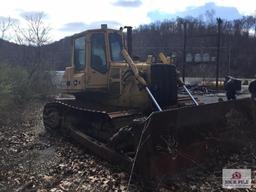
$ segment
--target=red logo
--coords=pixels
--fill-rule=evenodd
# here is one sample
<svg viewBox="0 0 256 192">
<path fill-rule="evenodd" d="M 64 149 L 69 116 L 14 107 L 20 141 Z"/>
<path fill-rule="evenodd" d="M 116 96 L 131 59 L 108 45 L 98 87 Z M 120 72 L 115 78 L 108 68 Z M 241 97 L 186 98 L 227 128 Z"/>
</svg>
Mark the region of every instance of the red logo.
<svg viewBox="0 0 256 192">
<path fill-rule="evenodd" d="M 241 173 L 239 172 L 234 172 L 232 175 L 232 179 L 241 179 Z"/>
</svg>

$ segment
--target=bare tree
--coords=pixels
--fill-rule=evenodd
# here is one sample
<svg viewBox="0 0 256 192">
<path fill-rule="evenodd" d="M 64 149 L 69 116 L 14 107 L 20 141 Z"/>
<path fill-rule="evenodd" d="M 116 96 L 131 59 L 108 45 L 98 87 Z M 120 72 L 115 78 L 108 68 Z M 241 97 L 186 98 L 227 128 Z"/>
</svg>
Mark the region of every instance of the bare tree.
<svg viewBox="0 0 256 192">
<path fill-rule="evenodd" d="M 15 21 L 15 20 L 9 17 L 0 17 L 0 29 L 1 35 L 0 37 L 3 39 L 7 38 L 6 35 L 7 31 L 10 30 L 13 25 L 14 25 Z"/>
<path fill-rule="evenodd" d="M 215 10 L 211 9 L 212 10 L 207 10 L 204 15 L 205 15 L 206 23 L 207 21 L 210 25 L 214 25 L 215 23 L 216 18 L 214 17 L 216 17 L 216 13 Z"/>
<path fill-rule="evenodd" d="M 29 73 L 29 80 L 30 78 L 32 84 L 38 84 L 43 71 L 47 70 L 47 66 L 48 68 L 50 67 L 45 65 L 45 59 L 43 56 L 43 45 L 44 45 L 50 42 L 50 35 L 49 37 L 50 28 L 45 22 L 45 17 L 46 15 L 42 12 L 33 12 L 25 14 L 23 16 L 26 24 L 21 26 L 22 21 L 14 27 L 15 35 L 16 40 L 15 38 L 16 43 L 23 45 L 28 45 L 23 47 L 23 63 L 25 63 Z M 36 81 L 33 80 L 35 79 Z"/>
<path fill-rule="evenodd" d="M 24 28 L 22 28 L 18 25 L 17 24 L 15 28 L 16 38 L 16 42 L 20 44 L 24 44 L 33 46 L 38 47 L 39 47 L 48 43 L 49 43 L 50 39 L 49 35 L 50 29 L 50 28 L 44 21 L 44 19 L 46 15 L 42 12 L 31 12 L 33 13 L 26 14 L 22 17 L 25 19 L 26 25 Z"/>
</svg>

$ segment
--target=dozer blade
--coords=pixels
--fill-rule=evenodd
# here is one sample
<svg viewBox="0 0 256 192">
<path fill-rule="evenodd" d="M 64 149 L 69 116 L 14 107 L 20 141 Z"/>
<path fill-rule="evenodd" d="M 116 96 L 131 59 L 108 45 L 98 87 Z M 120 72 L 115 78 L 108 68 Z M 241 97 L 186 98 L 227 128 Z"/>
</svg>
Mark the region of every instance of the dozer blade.
<svg viewBox="0 0 256 192">
<path fill-rule="evenodd" d="M 167 110 L 160 112 L 155 112 L 150 115 L 143 130 L 141 143 L 139 147 L 138 154 L 135 165 L 138 174 L 148 181 L 152 180 L 156 181 L 163 180 L 168 177 L 194 166 L 199 166 L 214 149 L 218 148 L 225 153 L 231 153 L 240 149 L 241 145 L 246 145 L 250 140 L 254 140 L 256 129 L 255 123 L 256 117 L 256 106 L 255 102 L 248 98 L 239 100 L 222 102 L 218 103 L 187 107 L 176 109 Z"/>
</svg>

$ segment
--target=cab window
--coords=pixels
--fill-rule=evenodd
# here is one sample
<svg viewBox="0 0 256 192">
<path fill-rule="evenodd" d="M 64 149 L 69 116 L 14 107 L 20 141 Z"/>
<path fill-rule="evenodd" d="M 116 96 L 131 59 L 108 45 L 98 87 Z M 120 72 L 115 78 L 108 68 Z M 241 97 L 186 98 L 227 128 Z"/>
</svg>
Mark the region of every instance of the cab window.
<svg viewBox="0 0 256 192">
<path fill-rule="evenodd" d="M 105 45 L 105 41 L 104 34 L 102 33 L 94 33 L 96 34 L 92 34 L 91 39 L 91 51 L 92 49 L 91 58 L 91 64 L 92 68 L 102 73 L 105 73 L 107 70 L 106 54 Z"/>
<path fill-rule="evenodd" d="M 86 57 L 85 50 L 85 37 L 82 37 L 75 39 L 74 44 L 74 65 L 76 70 L 80 70 L 84 69 L 86 60 L 85 55 Z"/>
<path fill-rule="evenodd" d="M 116 33 L 111 33 L 110 32 L 109 37 L 111 56 L 111 60 L 114 61 L 123 61 L 123 58 L 121 52 L 123 48 L 122 40 L 122 36 L 120 34 Z"/>
</svg>

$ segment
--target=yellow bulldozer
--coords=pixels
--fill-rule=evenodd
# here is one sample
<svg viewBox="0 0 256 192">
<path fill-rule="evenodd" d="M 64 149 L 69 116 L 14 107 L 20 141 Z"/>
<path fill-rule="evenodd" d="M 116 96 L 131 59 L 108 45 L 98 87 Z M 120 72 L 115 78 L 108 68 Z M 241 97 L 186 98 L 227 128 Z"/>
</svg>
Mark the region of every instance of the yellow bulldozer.
<svg viewBox="0 0 256 192">
<path fill-rule="evenodd" d="M 102 158 L 131 170 L 131 174 L 137 175 L 145 181 L 159 182 L 172 175 L 202 162 L 211 150 L 218 147 L 226 150 L 224 146 L 238 141 L 233 132 L 237 130 L 239 139 L 245 135 L 251 137 L 255 134 L 256 106 L 254 101 L 249 98 L 227 101 L 209 104 L 198 104 L 184 84 L 179 80 L 175 66 L 162 55 L 160 55 L 161 63 L 133 61 L 131 42 L 132 38 L 131 27 L 127 27 L 127 41 L 124 37 L 123 30 L 108 29 L 104 24 L 101 29 L 89 30 L 73 35 L 72 65 L 66 68 L 63 80 L 66 84 L 61 92 L 75 96 L 73 97 L 60 97 L 46 104 L 44 108 L 43 117 L 45 128 L 52 133 L 61 134 L 71 138 Z M 178 86 L 182 86 L 188 93 L 193 102 L 189 105 L 180 104 L 178 97 Z M 233 119 L 238 119 L 241 123 L 234 127 Z"/>
</svg>

